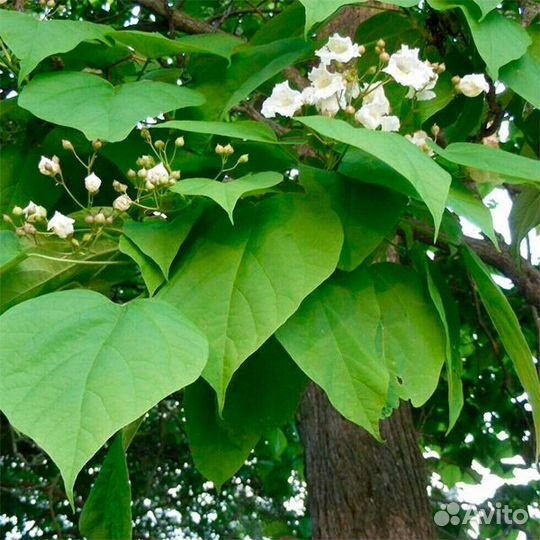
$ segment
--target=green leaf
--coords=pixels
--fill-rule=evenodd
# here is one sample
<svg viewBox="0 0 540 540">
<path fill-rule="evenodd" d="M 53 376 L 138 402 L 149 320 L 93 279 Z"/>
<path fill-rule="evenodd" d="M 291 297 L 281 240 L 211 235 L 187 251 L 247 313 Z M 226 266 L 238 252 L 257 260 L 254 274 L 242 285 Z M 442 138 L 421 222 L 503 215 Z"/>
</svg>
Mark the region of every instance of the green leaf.
<svg viewBox="0 0 540 540">
<path fill-rule="evenodd" d="M 112 29 L 108 26 L 95 24 L 84 21 L 58 20 L 40 20 L 34 15 L 1 9 L 0 14 L 0 35 L 20 61 L 19 83 L 23 81 L 43 59 L 54 54 L 66 52 L 75 48 L 79 43 L 89 40 L 104 40 L 104 36 Z"/>
<path fill-rule="evenodd" d="M 352 273 L 336 275 L 322 285 L 303 302 L 300 308 L 278 331 L 276 335 L 283 346 L 303 371 L 324 390 L 333 406 L 347 419 L 361 426 L 380 440 L 378 424 L 386 404 L 390 377 L 384 359 L 382 336 L 381 315 L 372 279 L 368 270 L 361 268 Z"/>
<path fill-rule="evenodd" d="M 536 436 L 540 433 L 540 382 L 531 351 L 523 334 L 518 320 L 507 299 L 493 280 L 489 270 L 474 252 L 464 245 L 461 250 L 464 261 L 476 284 L 479 295 L 508 355 L 512 361 L 519 379 L 528 397 L 532 410 Z M 536 458 L 538 460 L 540 446 L 537 441 Z"/>
<path fill-rule="evenodd" d="M 186 389 L 184 403 L 187 423 L 186 428 L 195 464 L 202 474 L 219 486 L 236 473 L 243 464 L 254 446 L 263 434 L 285 424 L 293 417 L 307 383 L 307 379 L 276 340 L 271 338 L 247 360 L 234 375 L 228 390 L 224 408 L 221 417 L 218 412 L 215 392 L 202 380 Z"/>
<path fill-rule="evenodd" d="M 19 238 L 12 230 L 0 230 L 0 274 L 4 273 L 4 272 L 25 257 Z"/>
<path fill-rule="evenodd" d="M 458 182 L 454 182 L 449 193 L 447 204 L 450 209 L 461 217 L 465 218 L 475 225 L 480 228 L 483 233 L 491 240 L 496 247 L 498 247 L 498 242 L 493 225 L 493 220 L 490 210 L 483 204 L 482 200 L 478 198 L 462 184 Z"/>
<path fill-rule="evenodd" d="M 97 274 L 101 273 L 106 266 L 97 263 L 102 261 L 106 263 L 115 257 L 119 251 L 115 241 L 100 239 L 94 244 L 92 252 L 80 255 L 65 252 L 66 245 L 64 241 L 48 241 L 42 244 L 42 249 L 27 252 L 27 257 L 16 265 L 6 269 L 0 275 L 0 312 L 28 299 L 63 288 L 78 286 Z"/>
<path fill-rule="evenodd" d="M 504 83 L 522 97 L 528 101 L 536 108 L 540 110 L 540 85 L 537 84 L 540 79 L 540 40 L 540 30 L 534 30 L 535 26 L 529 27 L 529 32 L 532 42 L 527 51 L 522 57 L 508 64 L 501 69 L 500 78 Z"/>
<path fill-rule="evenodd" d="M 394 378 L 391 382 L 401 399 L 410 399 L 415 408 L 423 405 L 436 389 L 439 380 L 440 372 L 446 356 L 446 337 L 438 314 L 417 273 L 409 268 L 395 264 L 381 263 L 370 267 L 381 312 L 385 355 L 387 365 Z"/>
<path fill-rule="evenodd" d="M 80 533 L 88 540 L 132 540 L 131 490 L 122 433 L 120 432 L 114 438 L 95 483 L 83 508 L 79 522 Z"/>
<path fill-rule="evenodd" d="M 125 305 L 114 304 L 100 294 L 83 290 L 70 290 L 39 297 L 14 307 L 0 317 L 0 356 L 2 360 L 0 382 L 0 408 L 13 426 L 33 439 L 56 463 L 63 477 L 68 498 L 72 503 L 74 482 L 80 470 L 105 442 L 119 429 L 138 418 L 165 397 L 191 383 L 199 377 L 207 358 L 207 342 L 199 330 L 171 305 L 153 300 L 137 300 Z"/>
<path fill-rule="evenodd" d="M 349 271 L 356 269 L 395 229 L 402 213 L 407 203 L 406 199 L 394 192 L 376 186 L 350 182 L 340 174 L 302 165 L 300 169 L 299 181 L 309 193 L 313 192 L 322 197 L 327 196 L 333 208 L 341 219 L 344 232 L 344 242 L 338 265 L 339 269 Z"/>
<path fill-rule="evenodd" d="M 299 0 L 304 5 L 306 13 L 306 19 L 305 34 L 307 35 L 308 32 L 316 23 L 324 21 L 344 5 L 357 4 L 364 2 L 368 0 Z M 410 7 L 418 5 L 418 0 L 390 0 L 388 3 L 404 7 Z M 379 0 L 378 1 L 384 2 L 387 0 Z"/>
<path fill-rule="evenodd" d="M 223 136 L 224 137 L 237 138 L 252 141 L 269 143 L 273 143 L 277 142 L 277 137 L 273 130 L 264 123 L 245 120 L 230 122 L 206 121 L 198 121 L 183 120 L 179 121 L 169 121 L 158 124 L 153 128 L 162 128 L 177 129 L 183 131 L 189 132 Z"/>
<path fill-rule="evenodd" d="M 529 187 L 525 186 L 512 198 L 512 208 L 509 218 L 510 227 L 512 232 L 512 243 L 515 247 L 519 252 L 519 246 L 523 238 L 534 228 L 540 224 L 540 190 L 534 187 Z"/>
<path fill-rule="evenodd" d="M 180 108 L 198 106 L 204 103 L 204 97 L 193 90 L 165 83 L 150 81 L 139 81 L 115 86 L 99 76 L 80 72 L 59 72 L 40 75 L 34 78 L 22 91 L 19 97 L 19 105 L 28 110 L 38 117 L 56 124 L 72 127 L 82 131 L 89 140 L 98 139 L 113 142 L 125 139 L 138 121 Z"/>
<path fill-rule="evenodd" d="M 192 178 L 183 180 L 171 188 L 171 190 L 182 195 L 203 196 L 212 199 L 226 211 L 231 222 L 234 223 L 233 212 L 237 202 L 243 196 L 253 192 L 267 189 L 280 183 L 283 178 L 281 174 L 274 172 L 263 172 L 252 174 L 233 180 L 223 182 L 205 178 Z"/>
<path fill-rule="evenodd" d="M 437 269 L 429 260 L 423 252 L 420 256 L 415 257 L 415 264 L 422 271 L 426 278 L 429 293 L 444 328 L 446 339 L 446 368 L 448 388 L 449 420 L 447 434 L 451 431 L 460 415 L 464 403 L 463 388 L 461 377 L 461 358 L 459 350 L 460 337 L 459 332 L 460 328 L 456 302 L 450 295 L 447 287 Z"/>
<path fill-rule="evenodd" d="M 222 57 L 229 61 L 236 48 L 244 43 L 244 41 L 230 34 L 222 33 L 184 36 L 176 40 L 169 39 L 158 33 L 153 33 L 138 31 L 129 31 L 114 31 L 107 34 L 115 40 L 131 47 L 144 56 L 148 58 L 158 58 L 166 56 L 174 56 L 181 53 L 201 53 L 214 55 Z"/>
<path fill-rule="evenodd" d="M 433 143 L 429 144 L 437 154 L 454 163 L 477 169 L 495 172 L 499 174 L 513 177 L 515 179 L 523 179 L 524 182 L 540 182 L 540 165 L 536 160 L 518 155 L 498 149 L 492 148 L 485 145 L 470 143 L 452 143 L 444 149 Z"/>
<path fill-rule="evenodd" d="M 418 148 L 398 134 L 374 131 L 361 128 L 356 128 L 343 121 L 319 116 L 296 118 L 302 123 L 320 134 L 359 149 L 382 161 L 403 177 L 414 189 L 425 203 L 433 216 L 436 235 L 442 218 L 451 181 L 450 175 L 435 163 Z"/>
<path fill-rule="evenodd" d="M 148 219 L 143 222 L 129 221 L 124 224 L 122 232 L 140 251 L 158 265 L 165 279 L 168 279 L 171 265 L 178 252 L 201 213 L 201 206 L 193 204 L 184 208 L 179 216 L 169 221 L 158 219 Z"/>
<path fill-rule="evenodd" d="M 219 405 L 223 407 L 226 389 L 233 374 L 248 356 L 256 350 L 296 311 L 302 300 L 330 275 L 336 267 L 343 240 L 339 219 L 332 210 L 309 198 L 295 194 L 280 194 L 255 204 L 244 204 L 236 212 L 235 227 L 231 226 L 225 216 L 213 215 L 189 250 L 181 259 L 171 280 L 157 293 L 160 298 L 180 307 L 206 334 L 210 343 L 210 358 L 203 375 L 216 391 Z"/>
<path fill-rule="evenodd" d="M 157 263 L 143 253 L 137 246 L 137 245 L 124 235 L 122 235 L 119 240 L 118 247 L 120 251 L 131 258 L 138 266 L 141 272 L 142 277 L 147 288 L 150 296 L 153 296 L 158 288 L 162 285 L 165 280 L 165 278 Z"/>
<path fill-rule="evenodd" d="M 485 62 L 490 76 L 494 79 L 498 79 L 499 69 L 514 60 L 521 58 L 525 53 L 531 42 L 526 30 L 517 23 L 492 8 L 492 0 L 487 0 L 487 4 L 483 1 L 485 8 L 481 6 L 479 1 L 473 4 L 468 0 L 427 0 L 432 8 L 442 10 L 460 8 L 463 12 L 470 28 L 472 36 L 479 54 Z M 478 12 L 484 16 L 480 23 L 477 19 L 481 17 L 474 15 Z"/>
</svg>

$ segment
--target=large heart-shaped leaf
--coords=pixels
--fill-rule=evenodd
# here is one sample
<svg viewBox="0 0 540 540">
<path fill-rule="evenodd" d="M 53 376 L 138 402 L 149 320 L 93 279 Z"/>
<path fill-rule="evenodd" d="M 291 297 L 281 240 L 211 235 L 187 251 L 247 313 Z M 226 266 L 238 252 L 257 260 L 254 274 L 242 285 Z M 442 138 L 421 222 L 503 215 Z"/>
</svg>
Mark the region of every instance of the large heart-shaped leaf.
<svg viewBox="0 0 540 540">
<path fill-rule="evenodd" d="M 300 308 L 276 334 L 279 340 L 301 369 L 325 391 L 334 407 L 346 418 L 363 427 L 380 440 L 378 424 L 386 404 L 390 376 L 385 363 L 382 336 L 381 314 L 371 276 L 368 270 L 361 268 L 350 274 L 340 274 L 330 279 L 305 300 Z"/>
<path fill-rule="evenodd" d="M 181 108 L 203 105 L 204 97 L 193 90 L 170 84 L 152 81 L 141 81 L 114 86 L 103 78 L 89 73 L 74 72 L 45 73 L 36 77 L 24 88 L 19 97 L 19 105 L 28 110 L 38 117 L 56 124 L 75 128 L 83 132 L 88 139 L 99 139 L 112 142 L 124 140 L 136 124 L 143 119 Z"/>
<path fill-rule="evenodd" d="M 107 33 L 111 31 L 111 27 L 83 21 L 61 20 L 40 20 L 34 15 L 2 9 L 0 13 L 0 35 L 20 61 L 19 82 L 23 80 L 43 59 L 51 55 L 70 51 L 83 41 L 98 39 L 102 40 Z"/>
<path fill-rule="evenodd" d="M 74 482 L 80 470 L 103 444 L 117 431 L 143 414 L 160 400 L 198 379 L 207 359 L 207 341 L 197 328 L 171 305 L 151 300 L 137 300 L 125 305 L 116 305 L 98 293 L 82 290 L 69 290 L 39 297 L 8 310 L 0 319 L 0 407 L 13 426 L 30 437 L 49 454 L 61 471 L 68 497 L 72 502 Z"/>
<path fill-rule="evenodd" d="M 432 214 L 437 232 L 443 215 L 451 181 L 450 175 L 435 163 L 420 150 L 409 142 L 405 138 L 393 133 L 375 131 L 354 127 L 344 121 L 320 116 L 297 118 L 300 122 L 322 135 L 359 149 L 383 162 L 402 176 L 418 194 L 425 203 Z"/>
<path fill-rule="evenodd" d="M 296 310 L 303 299 L 330 275 L 336 267 L 343 240 L 343 235 L 339 219 L 331 209 L 305 196 L 294 194 L 273 196 L 255 205 L 245 204 L 237 210 L 235 227 L 231 226 L 225 216 L 215 215 L 179 263 L 175 273 L 170 280 L 158 293 L 158 297 L 180 307 L 206 334 L 210 343 L 210 358 L 203 375 L 217 392 L 219 407 L 223 407 L 226 389 L 233 374 L 247 357 L 260 347 Z"/>
<path fill-rule="evenodd" d="M 231 222 L 234 223 L 233 216 L 233 212 L 237 202 L 244 195 L 257 191 L 267 189 L 276 185 L 282 181 L 282 175 L 276 172 L 262 172 L 260 173 L 252 174 L 233 180 L 222 182 L 205 178 L 192 178 L 184 180 L 176 184 L 171 190 L 182 195 L 191 195 L 208 197 L 213 200 L 223 208 L 227 213 Z"/>
</svg>

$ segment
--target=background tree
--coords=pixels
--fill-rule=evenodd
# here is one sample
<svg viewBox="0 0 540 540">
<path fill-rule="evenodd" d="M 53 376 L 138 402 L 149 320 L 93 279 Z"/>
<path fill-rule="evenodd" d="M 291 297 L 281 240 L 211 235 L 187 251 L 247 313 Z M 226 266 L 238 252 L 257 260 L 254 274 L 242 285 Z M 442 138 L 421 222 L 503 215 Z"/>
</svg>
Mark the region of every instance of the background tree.
<svg viewBox="0 0 540 540">
<path fill-rule="evenodd" d="M 75 515 L 69 509 L 57 470 L 40 449 L 2 420 L 2 503 L 6 530 L 24 528 L 24 534 L 126 538 L 130 533 L 129 489 L 123 455 L 128 446 L 135 536 L 171 538 L 175 530 L 198 536 L 405 537 L 464 536 L 469 525 L 452 524 L 435 531 L 424 487 L 427 479 L 420 448 L 429 446 L 428 471 L 439 474 L 443 483 L 429 489 L 434 511 L 456 497 L 450 489 L 460 480 L 476 482 L 475 460 L 504 478 L 512 468 L 500 460 L 520 453 L 526 468 L 535 460 L 532 410 L 538 397 L 538 379 L 529 349 L 538 347 L 539 270 L 519 255 L 519 246 L 538 222 L 538 166 L 529 158 L 538 156 L 538 74 L 536 6 L 527 2 L 480 3 L 439 0 L 359 3 L 336 11 L 345 2 L 143 1 L 135 2 L 7 2 L 0 14 L 3 47 L 2 90 L 2 209 L 7 215 L 1 283 L 6 343 L 1 354 L 5 396 L 1 406 L 15 426 L 45 447 L 60 467 L 69 491 L 77 471 L 68 472 L 59 438 L 29 422 L 32 407 L 46 426 L 48 408 L 20 404 L 15 356 L 51 327 L 41 327 L 34 313 L 50 314 L 52 304 L 38 303 L 38 295 L 64 289 L 90 288 L 121 304 L 145 296 L 166 300 L 184 313 L 166 312 L 191 341 L 204 340 L 184 319 L 193 319 L 210 341 L 210 359 L 202 379 L 162 403 L 96 455 L 76 481 Z M 353 70 L 363 77 L 404 43 L 416 48 L 434 64 L 443 62 L 431 101 L 408 100 L 405 89 L 390 83 L 386 91 L 403 135 L 430 130 L 440 147 L 422 147 L 438 165 L 391 135 L 361 129 L 346 110 L 337 114 L 353 126 L 320 117 L 302 122 L 264 117 L 263 101 L 286 78 L 298 90 L 309 86 L 314 54 L 335 31 L 367 47 Z M 494 234 L 491 217 L 480 199 L 496 187 L 512 195 L 512 246 Z M 160 318 L 165 308 L 153 300 L 133 305 L 131 325 L 141 335 L 156 370 L 152 349 L 166 351 L 136 310 Z M 310 519 L 298 516 L 285 501 L 305 496 L 302 449 L 293 417 L 307 382 L 304 372 L 325 391 L 311 383 L 297 418 L 306 456 Z M 503 488 L 484 504 L 537 505 L 538 482 L 523 489 Z M 49 224 L 61 241 L 48 237 L 29 200 L 74 217 L 75 233 L 70 245 L 70 220 Z M 487 92 L 473 98 L 455 93 L 452 76 L 486 72 Z M 108 318 L 84 319 L 96 299 L 75 294 L 64 305 L 91 330 L 110 323 Z M 220 296 L 233 264 L 241 265 L 235 286 L 251 309 L 242 311 L 243 300 Z M 213 199 L 233 217 L 234 203 L 220 195 L 222 187 L 244 196 L 234 213 L 235 226 L 229 229 L 222 210 L 199 195 Z M 170 130 L 132 131 L 136 122 L 163 114 Z M 106 80 L 114 84 L 145 83 L 129 87 L 109 109 Z M 464 237 L 457 216 L 470 220 L 484 232 L 481 240 Z M 380 339 L 367 314 L 383 323 L 386 368 L 375 348 Z M 516 525 L 481 526 L 480 535 L 507 537 Z M 62 176 L 56 174 L 54 160 L 39 164 L 58 186 L 38 175 L 39 156 L 60 156 Z M 164 186 L 134 201 L 146 188 L 135 166 Z M 514 287 L 501 294 L 491 280 L 493 271 L 512 279 Z M 106 405 L 117 429 L 136 417 Z M 242 324 L 215 331 L 209 323 L 224 314 Z M 239 184 L 176 180 L 181 177 L 240 178 Z M 254 454 L 236 477 L 218 493 L 202 476 L 221 486 L 241 467 L 254 446 Z M 348 366 L 349 375 L 327 373 L 329 361 Z M 56 356 L 43 346 L 36 351 L 46 367 Z M 71 347 L 73 334 L 52 334 L 51 340 Z M 178 354 L 180 342 L 170 342 L 181 361 L 197 356 L 195 349 Z M 141 414 L 159 399 L 150 396 L 133 407 Z M 276 294 L 276 321 L 269 323 L 268 299 Z M 55 27 L 16 11 L 64 21 Z M 520 528 L 534 537 L 539 525 L 532 519 Z M 79 180 L 93 173 L 107 182 L 86 184 Z M 120 343 L 137 342 L 136 334 L 114 335 Z M 81 419 L 81 431 L 96 412 L 94 404 Z M 499 133 L 502 125 L 509 132 L 503 143 L 488 138 Z M 225 332 L 239 350 L 222 349 Z M 320 102 L 302 114 L 327 113 Z M 216 270 L 216 281 L 199 278 L 207 269 Z M 240 159 L 227 162 L 229 141 Z M 385 447 L 373 438 L 381 422 Z M 179 390 L 193 379 L 172 383 L 168 390 Z M 41 406 L 52 397 L 35 388 Z M 215 249 L 226 244 L 241 260 Z M 88 200 L 79 214 L 73 200 Z M 443 379 L 432 393 L 444 360 Z M 304 247 L 297 254 L 286 238 Z M 423 408 L 412 411 L 398 398 Z M 138 358 L 128 345 L 126 358 Z M 79 531 L 75 524 L 85 503 Z M 89 429 L 98 441 L 95 420 Z"/>
</svg>

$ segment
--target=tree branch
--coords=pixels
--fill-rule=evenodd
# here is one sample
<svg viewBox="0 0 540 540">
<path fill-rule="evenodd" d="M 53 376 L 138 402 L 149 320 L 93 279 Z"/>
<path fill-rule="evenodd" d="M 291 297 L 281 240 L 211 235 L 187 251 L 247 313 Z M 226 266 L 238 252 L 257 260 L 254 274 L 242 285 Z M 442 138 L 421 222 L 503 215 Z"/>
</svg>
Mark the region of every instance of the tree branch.
<svg viewBox="0 0 540 540">
<path fill-rule="evenodd" d="M 176 9 L 171 9 L 166 6 L 162 0 L 138 0 L 133 3 L 146 8 L 154 13 L 163 17 L 170 21 L 176 29 L 192 34 L 212 33 L 216 33 L 220 31 L 219 29 L 205 22 Z"/>
<path fill-rule="evenodd" d="M 500 252 L 487 240 L 464 237 L 464 242 L 487 264 L 498 270 L 513 282 L 516 287 L 531 306 L 540 307 L 540 271 L 528 261 L 520 256 L 517 262 L 512 254 L 509 245 L 499 239 Z M 434 233 L 433 228 L 415 219 L 412 223 L 415 238 L 423 243 L 433 245 L 433 239 Z M 437 247 L 448 250 L 450 242 L 441 234 L 435 243 Z"/>
</svg>

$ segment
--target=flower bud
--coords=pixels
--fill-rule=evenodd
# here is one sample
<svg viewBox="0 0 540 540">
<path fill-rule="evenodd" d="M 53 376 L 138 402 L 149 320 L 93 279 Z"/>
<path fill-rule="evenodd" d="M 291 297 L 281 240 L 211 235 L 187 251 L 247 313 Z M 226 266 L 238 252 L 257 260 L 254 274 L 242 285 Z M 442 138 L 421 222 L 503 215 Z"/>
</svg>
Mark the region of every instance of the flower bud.
<svg viewBox="0 0 540 540">
<path fill-rule="evenodd" d="M 23 210 L 21 207 L 17 206 L 15 206 L 12 211 L 12 214 L 16 216 L 20 216 L 23 214 Z"/>
<path fill-rule="evenodd" d="M 31 201 L 29 203 L 22 211 L 27 221 L 30 222 L 44 221 L 47 216 L 47 210 L 42 206 L 38 205 Z"/>
<path fill-rule="evenodd" d="M 71 244 L 76 248 L 80 247 L 80 243 L 77 239 L 73 238 L 71 240 Z"/>
<path fill-rule="evenodd" d="M 355 106 L 349 105 L 345 108 L 345 111 L 347 114 L 354 115 L 356 112 Z"/>
<path fill-rule="evenodd" d="M 137 172 L 137 176 L 140 178 L 145 178 L 147 174 L 147 171 L 144 167 Z"/>
<path fill-rule="evenodd" d="M 94 216 L 94 223 L 101 225 L 105 224 L 106 218 L 104 214 L 100 212 Z"/>
<path fill-rule="evenodd" d="M 21 237 L 26 235 L 26 234 L 23 228 L 21 227 L 18 228 L 17 227 L 15 231 L 17 235 L 17 236 L 21 236 Z"/>
<path fill-rule="evenodd" d="M 360 55 L 363 55 L 366 51 L 366 49 L 364 45 L 359 45 L 358 50 Z"/>
<path fill-rule="evenodd" d="M 174 180 L 179 180 L 181 177 L 181 172 L 177 170 L 171 172 L 170 178 Z"/>
<path fill-rule="evenodd" d="M 375 46 L 375 53 L 379 55 L 383 52 L 383 48 L 382 50 L 379 46 Z"/>
<path fill-rule="evenodd" d="M 461 77 L 457 76 L 451 77 L 453 78 L 451 80 L 454 85 L 460 84 L 458 83 L 461 81 Z"/>
<path fill-rule="evenodd" d="M 133 179 L 135 179 L 137 175 L 136 171 L 132 170 L 134 169 L 129 169 L 127 173 L 128 178 Z"/>
<path fill-rule="evenodd" d="M 72 143 L 68 140 L 63 139 L 62 142 L 62 146 L 65 150 L 70 151 L 74 151 L 74 147 Z"/>
<path fill-rule="evenodd" d="M 147 128 L 143 128 L 140 133 L 142 138 L 146 141 L 149 142 L 151 141 L 151 137 L 150 132 Z"/>
<path fill-rule="evenodd" d="M 240 164 L 247 163 L 249 160 L 249 156 L 248 154 L 244 154 L 239 157 L 238 162 Z"/>
<path fill-rule="evenodd" d="M 112 185 L 113 185 L 114 192 L 115 191 L 119 193 L 124 193 L 127 191 L 128 187 L 127 185 L 119 182 L 120 181 L 114 180 Z M 135 173 L 133 170 L 132 172 L 135 174 Z"/>
<path fill-rule="evenodd" d="M 94 216 L 93 216 L 89 214 L 85 216 L 84 220 L 86 224 L 90 225 L 94 224 Z"/>
<path fill-rule="evenodd" d="M 390 56 L 386 51 L 383 51 L 379 56 L 379 60 L 380 58 L 381 62 L 385 63 L 389 62 Z"/>
<path fill-rule="evenodd" d="M 93 141 L 92 142 L 92 147 L 96 153 L 97 152 L 103 147 L 103 144 L 101 140 L 97 139 Z"/>
<path fill-rule="evenodd" d="M 379 48 L 384 49 L 386 45 L 385 41 L 383 39 L 379 39 L 376 44 Z"/>
<path fill-rule="evenodd" d="M 24 232 L 28 235 L 35 235 L 37 231 L 35 227 L 30 223 L 25 223 L 23 227 Z"/>
<path fill-rule="evenodd" d="M 152 183 L 149 181 L 148 180 L 145 184 L 145 189 L 149 191 L 150 191 L 154 190 L 156 186 Z"/>
<path fill-rule="evenodd" d="M 439 126 L 436 123 L 432 125 L 431 130 L 432 135 L 436 138 L 437 138 L 440 132 L 441 131 Z"/>
<path fill-rule="evenodd" d="M 371 75 L 373 75 L 377 72 L 377 68 L 376 66 L 372 66 L 368 68 L 367 73 Z"/>
<path fill-rule="evenodd" d="M 128 211 L 132 204 L 132 200 L 131 199 L 128 195 L 124 194 L 116 198 L 113 202 L 113 208 L 121 212 L 122 212 Z"/>
<path fill-rule="evenodd" d="M 106 222 L 108 225 L 112 225 L 114 222 L 114 218 L 113 216 L 109 216 L 106 218 Z"/>
<path fill-rule="evenodd" d="M 56 3 L 55 0 L 47 0 L 46 5 L 47 7 L 51 9 L 55 7 Z"/>
<path fill-rule="evenodd" d="M 92 172 L 91 174 L 86 177 L 84 181 L 86 190 L 91 194 L 95 194 L 99 191 L 102 181 L 96 174 Z"/>
<path fill-rule="evenodd" d="M 441 74 L 445 72 L 446 71 L 446 67 L 445 63 L 441 63 L 438 65 L 437 72 L 439 74 Z"/>
<path fill-rule="evenodd" d="M 91 241 L 93 237 L 91 233 L 85 233 L 82 238 L 82 240 L 85 244 L 86 243 Z"/>
<path fill-rule="evenodd" d="M 158 140 L 154 142 L 154 147 L 159 150 L 163 149 L 165 146 L 165 142 L 162 140 Z"/>
<path fill-rule="evenodd" d="M 13 222 L 10 216 L 6 214 L 3 214 L 3 221 L 7 223 L 13 224 Z"/>
<path fill-rule="evenodd" d="M 232 155 L 234 152 L 235 151 L 231 144 L 227 144 L 224 148 L 223 150 L 226 156 L 227 155 Z"/>
<path fill-rule="evenodd" d="M 54 156 L 50 159 L 42 155 L 40 161 L 38 165 L 38 168 L 41 174 L 48 176 L 54 177 L 59 174 L 61 170 L 58 157 Z"/>
<path fill-rule="evenodd" d="M 225 155 L 224 146 L 223 146 L 220 144 L 216 144 L 215 151 L 215 153 L 221 156 Z"/>
<path fill-rule="evenodd" d="M 175 142 L 175 146 L 178 147 L 183 147 L 185 143 L 184 138 L 185 137 L 181 136 L 177 138 L 176 138 Z"/>
</svg>

